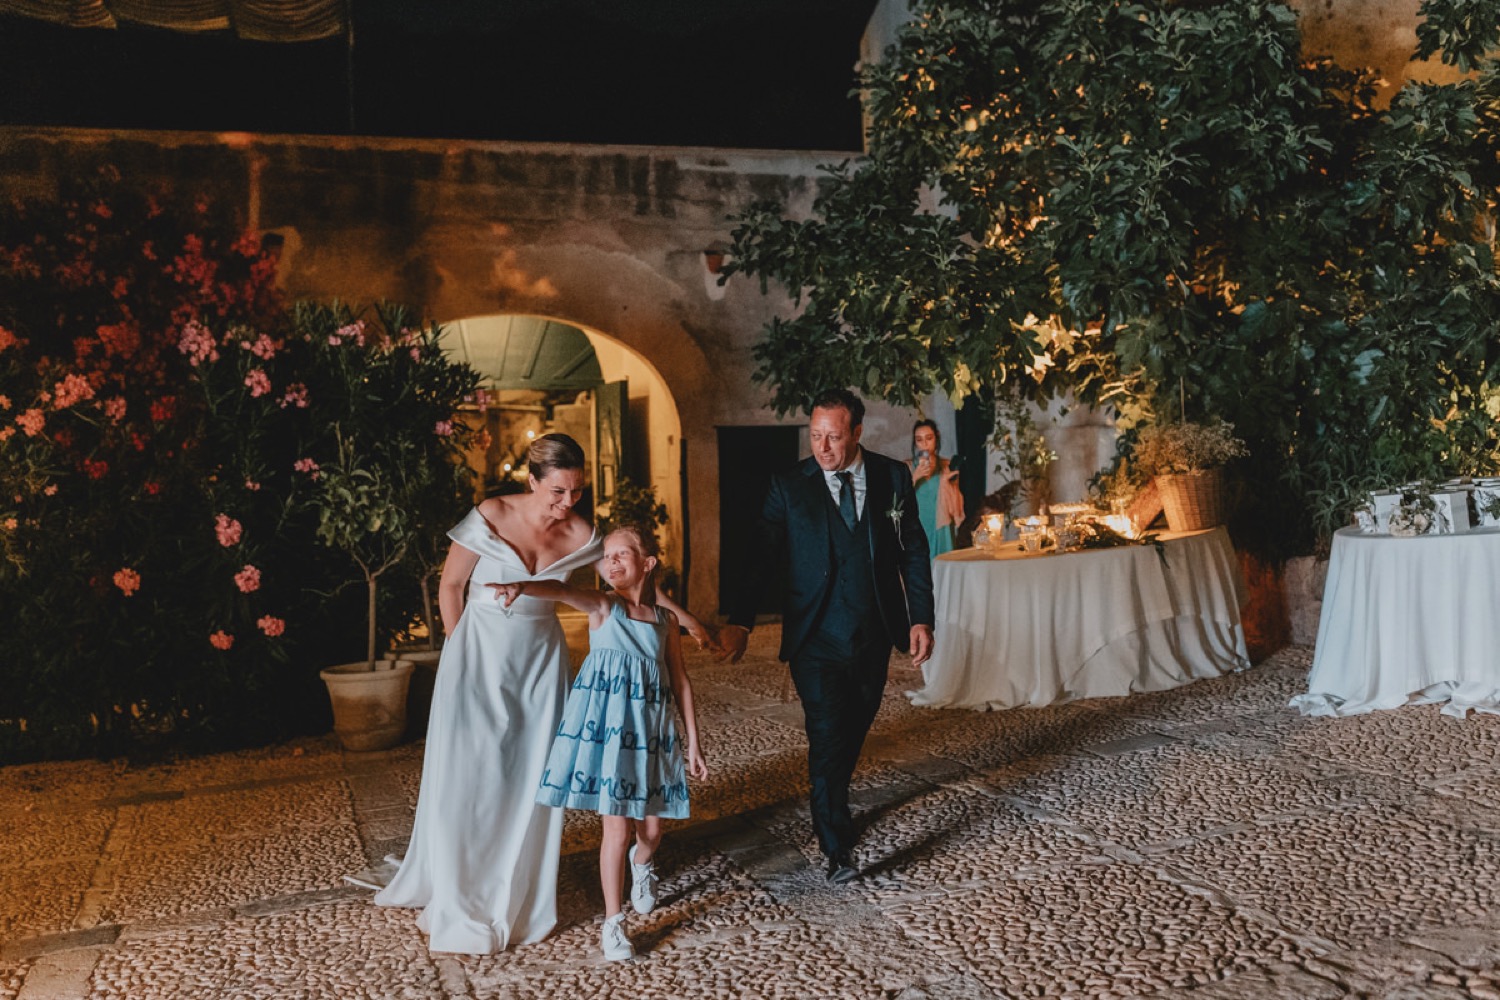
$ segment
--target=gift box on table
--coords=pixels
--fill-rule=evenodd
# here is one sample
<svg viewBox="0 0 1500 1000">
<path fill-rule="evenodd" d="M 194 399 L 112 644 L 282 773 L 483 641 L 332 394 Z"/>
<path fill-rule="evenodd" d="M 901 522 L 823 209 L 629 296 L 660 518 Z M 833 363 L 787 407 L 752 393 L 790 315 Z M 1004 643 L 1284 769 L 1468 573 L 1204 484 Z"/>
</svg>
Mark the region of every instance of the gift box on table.
<svg viewBox="0 0 1500 1000">
<path fill-rule="evenodd" d="M 1490 527 L 1500 525 L 1500 478 L 1481 478 L 1474 481 L 1473 497 L 1478 518 L 1477 527 Z"/>
<path fill-rule="evenodd" d="M 1447 484 L 1427 492 L 1412 483 L 1400 489 L 1372 491 L 1369 496 L 1374 511 L 1377 531 L 1394 534 L 1448 534 L 1468 531 L 1472 527 L 1469 511 L 1469 490 L 1460 484 Z M 1410 497 L 1414 495 L 1427 495 L 1432 501 L 1432 509 L 1428 511 L 1416 510 L 1417 530 L 1409 530 L 1402 522 L 1410 519 L 1401 515 L 1403 496 Z M 1392 524 L 1393 514 L 1398 522 L 1394 530 Z"/>
</svg>

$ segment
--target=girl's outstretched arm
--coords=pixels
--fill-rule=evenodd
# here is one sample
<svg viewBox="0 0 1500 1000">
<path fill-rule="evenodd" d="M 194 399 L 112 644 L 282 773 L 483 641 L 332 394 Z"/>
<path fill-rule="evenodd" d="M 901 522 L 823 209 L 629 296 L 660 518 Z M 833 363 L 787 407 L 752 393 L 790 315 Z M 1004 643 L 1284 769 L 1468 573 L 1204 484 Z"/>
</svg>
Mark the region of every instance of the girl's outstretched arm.
<svg viewBox="0 0 1500 1000">
<path fill-rule="evenodd" d="M 485 586 L 492 589 L 497 600 L 502 600 L 507 608 L 519 597 L 524 596 L 532 598 L 560 602 L 589 615 L 591 629 L 598 629 L 608 616 L 610 611 L 609 598 L 598 590 L 573 587 L 557 581 L 547 580 L 522 580 L 508 583 L 486 583 Z"/>
<path fill-rule="evenodd" d="M 668 668 L 670 686 L 682 714 L 687 741 L 686 762 L 691 775 L 700 780 L 707 779 L 708 768 L 699 743 L 696 713 L 691 683 L 685 670 L 680 638 L 675 617 L 669 611 L 669 625 L 666 649 L 666 664 Z"/>
<path fill-rule="evenodd" d="M 716 653 L 721 652 L 715 633 L 699 619 L 682 607 L 659 587 L 655 594 L 655 603 L 675 616 L 681 624 L 698 643 L 700 648 Z"/>
</svg>

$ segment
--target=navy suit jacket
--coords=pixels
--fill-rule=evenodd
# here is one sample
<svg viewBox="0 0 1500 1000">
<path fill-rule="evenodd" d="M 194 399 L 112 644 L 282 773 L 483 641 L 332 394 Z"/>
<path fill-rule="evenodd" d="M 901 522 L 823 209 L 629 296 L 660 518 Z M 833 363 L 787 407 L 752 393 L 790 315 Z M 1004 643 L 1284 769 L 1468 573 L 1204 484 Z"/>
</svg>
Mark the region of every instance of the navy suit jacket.
<svg viewBox="0 0 1500 1000">
<path fill-rule="evenodd" d="M 834 547 L 828 517 L 831 498 L 822 470 L 810 457 L 772 478 L 757 526 L 757 559 L 748 584 L 729 616 L 729 623 L 749 628 L 754 624 L 755 606 L 780 555 L 786 559 L 784 616 L 780 659 L 790 660 L 815 630 L 830 593 Z M 920 522 L 909 469 L 905 464 L 867 450 L 863 452 L 866 477 L 865 515 L 862 525 L 870 551 L 879 616 L 892 647 L 908 652 L 911 625 L 934 625 L 933 588 L 927 538 Z"/>
</svg>

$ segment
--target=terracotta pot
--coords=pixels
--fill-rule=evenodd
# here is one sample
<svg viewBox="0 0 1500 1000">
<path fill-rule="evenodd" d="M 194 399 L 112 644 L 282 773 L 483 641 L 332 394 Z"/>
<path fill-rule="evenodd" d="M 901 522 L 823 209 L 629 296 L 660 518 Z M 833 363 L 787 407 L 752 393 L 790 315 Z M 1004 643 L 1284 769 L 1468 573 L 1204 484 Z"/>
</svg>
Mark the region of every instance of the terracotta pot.
<svg viewBox="0 0 1500 1000">
<path fill-rule="evenodd" d="M 399 742 L 405 730 L 407 716 L 406 701 L 413 664 L 407 659 L 376 660 L 374 671 L 366 661 L 337 665 L 322 670 L 319 674 L 328 686 L 334 715 L 334 729 L 345 749 L 352 751 L 368 751 L 388 749 Z"/>
</svg>

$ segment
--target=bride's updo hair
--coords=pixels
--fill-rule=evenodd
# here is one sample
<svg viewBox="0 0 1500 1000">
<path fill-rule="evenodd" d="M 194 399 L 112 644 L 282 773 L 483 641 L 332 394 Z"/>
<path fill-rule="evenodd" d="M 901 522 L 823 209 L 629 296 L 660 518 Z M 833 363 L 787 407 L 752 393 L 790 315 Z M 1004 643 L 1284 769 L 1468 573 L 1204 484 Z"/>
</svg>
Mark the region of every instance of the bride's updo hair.
<svg viewBox="0 0 1500 1000">
<path fill-rule="evenodd" d="M 569 435 L 558 433 L 549 433 L 536 438 L 527 449 L 527 464 L 529 474 L 538 481 L 543 480 L 555 470 L 585 469 L 585 455 L 579 444 Z"/>
</svg>

